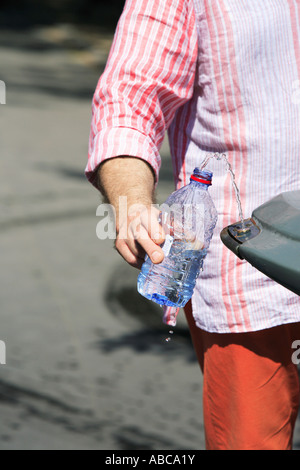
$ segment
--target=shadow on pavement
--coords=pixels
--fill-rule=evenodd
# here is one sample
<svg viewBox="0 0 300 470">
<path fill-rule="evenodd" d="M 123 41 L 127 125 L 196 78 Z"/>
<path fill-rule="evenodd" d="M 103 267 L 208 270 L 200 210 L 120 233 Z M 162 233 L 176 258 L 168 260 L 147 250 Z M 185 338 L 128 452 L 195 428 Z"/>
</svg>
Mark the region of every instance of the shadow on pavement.
<svg viewBox="0 0 300 470">
<path fill-rule="evenodd" d="M 196 362 L 196 358 L 191 341 L 190 334 L 186 324 L 183 311 L 179 312 L 177 326 L 171 327 L 163 323 L 163 310 L 159 306 L 143 297 L 137 292 L 136 283 L 138 270 L 122 265 L 117 267 L 108 280 L 104 300 L 109 310 L 113 316 L 123 322 L 129 321 L 134 326 L 133 331 L 117 337 L 102 337 L 101 329 L 98 332 L 99 337 L 98 346 L 103 353 L 110 353 L 120 349 L 127 348 L 140 353 L 149 352 L 161 355 L 162 354 L 175 358 L 179 356 L 189 363 Z M 166 346 L 166 340 L 169 336 L 171 339 Z M 172 342 L 172 337 L 176 338 L 176 341 Z"/>
</svg>

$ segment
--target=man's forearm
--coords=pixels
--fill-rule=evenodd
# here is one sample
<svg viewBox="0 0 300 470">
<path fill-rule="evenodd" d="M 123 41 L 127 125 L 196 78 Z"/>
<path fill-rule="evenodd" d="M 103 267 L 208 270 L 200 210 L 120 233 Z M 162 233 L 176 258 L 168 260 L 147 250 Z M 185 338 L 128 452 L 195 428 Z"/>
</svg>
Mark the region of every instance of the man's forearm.
<svg viewBox="0 0 300 470">
<path fill-rule="evenodd" d="M 117 157 L 104 161 L 100 166 L 98 172 L 98 177 L 99 187 L 101 191 L 115 208 L 118 216 L 119 204 L 119 196 L 126 196 L 128 206 L 135 204 L 151 205 L 154 201 L 154 190 L 155 180 L 154 173 L 149 164 L 140 158 L 128 157 Z"/>
</svg>

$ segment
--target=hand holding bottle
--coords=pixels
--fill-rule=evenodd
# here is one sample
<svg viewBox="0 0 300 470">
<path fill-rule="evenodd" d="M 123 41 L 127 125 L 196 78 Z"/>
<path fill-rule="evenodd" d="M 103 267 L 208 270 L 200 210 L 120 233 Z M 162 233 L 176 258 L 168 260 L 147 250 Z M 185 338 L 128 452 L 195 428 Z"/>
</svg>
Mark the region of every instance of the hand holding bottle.
<svg viewBox="0 0 300 470">
<path fill-rule="evenodd" d="M 132 266 L 140 269 L 143 263 L 146 253 L 154 263 L 160 263 L 164 257 L 163 252 L 160 246 L 164 240 L 164 232 L 159 222 L 159 210 L 152 205 L 154 201 L 154 190 L 155 182 L 153 173 L 148 163 L 141 159 L 132 157 L 123 156 L 109 159 L 103 162 L 100 166 L 98 172 L 98 185 L 101 192 L 115 209 L 117 236 L 115 243 L 115 247 L 122 257 Z M 120 204 L 120 200 L 125 198 L 125 207 Z"/>
</svg>

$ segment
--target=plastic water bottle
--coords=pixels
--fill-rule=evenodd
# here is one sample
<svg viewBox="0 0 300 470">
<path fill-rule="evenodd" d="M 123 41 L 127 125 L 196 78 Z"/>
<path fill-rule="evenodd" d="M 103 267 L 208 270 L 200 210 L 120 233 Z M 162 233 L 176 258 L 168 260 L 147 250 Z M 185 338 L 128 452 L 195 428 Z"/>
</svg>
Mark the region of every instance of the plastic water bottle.
<svg viewBox="0 0 300 470">
<path fill-rule="evenodd" d="M 153 264 L 147 254 L 138 279 L 137 286 L 139 294 L 163 306 L 184 307 L 192 296 L 196 281 L 203 266 L 203 262 L 208 250 L 209 246 L 217 220 L 217 212 L 212 199 L 208 191 L 209 187 L 212 183 L 212 172 L 195 168 L 189 184 L 171 194 L 161 208 L 160 217 L 160 222 L 166 234 L 165 241 L 162 246 L 164 258 L 160 264 Z"/>
</svg>

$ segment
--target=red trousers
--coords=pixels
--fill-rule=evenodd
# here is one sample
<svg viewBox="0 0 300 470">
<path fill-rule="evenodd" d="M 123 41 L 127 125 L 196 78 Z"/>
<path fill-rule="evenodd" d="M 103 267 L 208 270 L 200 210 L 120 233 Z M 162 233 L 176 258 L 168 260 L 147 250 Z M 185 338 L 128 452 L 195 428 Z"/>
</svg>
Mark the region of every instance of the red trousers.
<svg viewBox="0 0 300 470">
<path fill-rule="evenodd" d="M 297 366 L 292 361 L 292 354 L 296 352 L 292 347 L 293 340 L 300 340 L 300 323 L 296 323 L 280 326 L 257 332 L 226 334 L 208 333 L 195 326 L 190 303 L 187 304 L 185 310 L 194 346 L 203 375 L 203 406 L 206 446 L 206 450 L 291 450 L 295 423 L 298 414 L 299 396 L 299 383 Z"/>
</svg>

